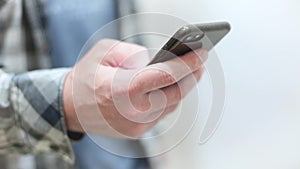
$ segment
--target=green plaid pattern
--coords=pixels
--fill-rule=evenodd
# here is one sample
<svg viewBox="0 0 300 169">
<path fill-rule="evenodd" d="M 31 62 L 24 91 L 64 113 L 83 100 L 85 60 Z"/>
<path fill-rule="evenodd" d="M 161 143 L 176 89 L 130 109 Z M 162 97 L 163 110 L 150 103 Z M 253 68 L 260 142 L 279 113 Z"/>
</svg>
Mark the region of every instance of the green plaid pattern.
<svg viewBox="0 0 300 169">
<path fill-rule="evenodd" d="M 42 2 L 37 0 L 0 0 L 0 160 L 1 168 L 22 168 L 18 164 L 19 161 L 29 156 L 35 168 L 70 168 L 74 162 L 74 158 L 69 138 L 67 137 L 62 106 L 62 89 L 65 77 L 69 69 L 59 69 L 32 71 L 33 72 L 18 74 L 30 70 L 49 68 L 49 57 L 48 53 L 47 39 L 44 33 L 42 10 Z M 45 165 L 50 161 L 52 161 L 51 165 Z M 16 75 L 11 73 L 18 73 Z"/>
<path fill-rule="evenodd" d="M 62 89 L 65 77 L 69 69 L 48 69 L 50 66 L 50 59 L 47 40 L 44 31 L 43 0 L 0 0 L 0 163 L 1 169 L 15 169 L 19 168 L 30 169 L 64 169 L 73 168 L 74 158 L 69 138 L 67 136 L 62 105 Z M 120 16 L 129 14 L 134 12 L 133 7 L 133 1 L 129 0 L 117 0 L 119 10 L 118 12 Z M 132 30 L 132 23 L 126 23 L 120 27 L 125 30 Z M 22 73 L 31 70 L 44 69 L 27 73 Z"/>
</svg>

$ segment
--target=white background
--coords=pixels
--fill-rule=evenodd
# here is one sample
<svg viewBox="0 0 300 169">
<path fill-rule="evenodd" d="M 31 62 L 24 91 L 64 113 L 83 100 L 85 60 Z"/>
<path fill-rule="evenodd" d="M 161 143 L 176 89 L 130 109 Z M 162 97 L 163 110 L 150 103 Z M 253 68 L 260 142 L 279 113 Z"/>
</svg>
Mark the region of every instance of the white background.
<svg viewBox="0 0 300 169">
<path fill-rule="evenodd" d="M 169 168 L 176 169 L 188 168 L 193 169 L 279 169 L 300 169 L 300 39 L 300 2 L 295 0 L 205 0 L 163 0 L 153 0 L 149 1 L 139 1 L 139 12 L 161 12 L 173 15 L 193 23 L 197 23 L 224 20 L 231 23 L 232 29 L 229 35 L 215 48 L 223 67 L 226 80 L 226 104 L 225 113 L 221 124 L 214 136 L 209 142 L 201 146 L 197 145 L 197 140 L 200 134 L 197 125 L 193 130 L 191 135 L 180 145 L 165 155 L 169 157 Z"/>
</svg>

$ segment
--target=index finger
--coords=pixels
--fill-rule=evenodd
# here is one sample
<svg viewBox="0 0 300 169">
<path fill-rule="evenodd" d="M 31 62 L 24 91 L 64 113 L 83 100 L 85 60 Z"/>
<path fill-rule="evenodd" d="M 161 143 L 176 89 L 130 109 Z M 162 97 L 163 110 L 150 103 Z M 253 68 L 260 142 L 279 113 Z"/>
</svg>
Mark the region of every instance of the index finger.
<svg viewBox="0 0 300 169">
<path fill-rule="evenodd" d="M 206 59 L 208 54 L 206 50 L 202 49 L 192 51 L 180 57 L 177 57 L 168 61 L 151 65 L 146 67 L 140 71 L 132 81 L 133 86 L 139 86 L 140 90 L 145 93 L 150 91 L 169 86 L 177 82 L 197 70 L 200 69 L 203 63 Z"/>
</svg>

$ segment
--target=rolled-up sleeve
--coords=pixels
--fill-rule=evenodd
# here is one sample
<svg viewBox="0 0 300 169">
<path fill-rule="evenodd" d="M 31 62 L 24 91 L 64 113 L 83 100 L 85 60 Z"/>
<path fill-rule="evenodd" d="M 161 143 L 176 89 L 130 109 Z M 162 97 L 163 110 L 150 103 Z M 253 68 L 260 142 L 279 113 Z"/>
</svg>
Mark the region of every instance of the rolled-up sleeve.
<svg viewBox="0 0 300 169">
<path fill-rule="evenodd" d="M 7 74 L 0 69 L 0 150 L 0 154 L 17 153 L 28 154 L 53 153 L 61 155 L 66 160 L 73 163 L 74 158 L 66 130 L 64 116 L 62 101 L 62 89 L 64 84 L 64 80 L 70 69 L 54 69 L 50 70 L 44 70 L 34 71 L 18 75 Z"/>
</svg>

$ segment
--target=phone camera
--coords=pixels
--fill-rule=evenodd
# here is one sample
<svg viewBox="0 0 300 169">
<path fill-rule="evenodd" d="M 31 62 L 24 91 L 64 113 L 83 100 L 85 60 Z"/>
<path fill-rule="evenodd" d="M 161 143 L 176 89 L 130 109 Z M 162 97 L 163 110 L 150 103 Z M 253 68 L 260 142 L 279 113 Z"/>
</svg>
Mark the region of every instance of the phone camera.
<svg viewBox="0 0 300 169">
<path fill-rule="evenodd" d="M 185 42 L 189 42 L 193 40 L 194 36 L 192 35 L 188 36 L 184 39 Z"/>
<path fill-rule="evenodd" d="M 187 36 L 184 40 L 184 42 L 193 42 L 201 39 L 201 35 L 199 34 L 194 34 L 196 35 L 191 35 Z"/>
</svg>

